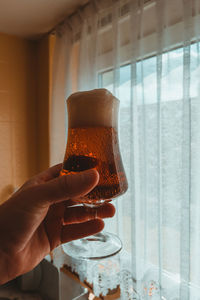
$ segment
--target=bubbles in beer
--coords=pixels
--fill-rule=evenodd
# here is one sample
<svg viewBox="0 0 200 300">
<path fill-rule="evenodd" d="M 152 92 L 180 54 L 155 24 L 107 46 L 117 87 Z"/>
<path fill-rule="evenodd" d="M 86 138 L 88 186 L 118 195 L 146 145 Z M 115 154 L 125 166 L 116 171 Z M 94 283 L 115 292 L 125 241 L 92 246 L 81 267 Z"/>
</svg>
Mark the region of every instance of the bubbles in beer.
<svg viewBox="0 0 200 300">
<path fill-rule="evenodd" d="M 96 167 L 98 163 L 97 159 L 89 156 L 79 155 L 70 155 L 66 161 L 64 161 L 63 168 L 64 169 L 66 174 L 70 172 L 80 172 L 91 168 L 95 168 Z"/>
<path fill-rule="evenodd" d="M 119 148 L 117 133 L 114 127 L 77 127 L 77 128 L 68 128 L 68 140 L 66 152 L 61 175 L 68 174 L 72 174 L 86 170 L 94 167 L 99 173 L 99 181 L 97 186 L 89 193 L 79 200 L 81 202 L 91 203 L 93 204 L 97 203 L 101 200 L 108 200 L 124 193 L 127 189 L 127 182 L 122 163 Z"/>
</svg>

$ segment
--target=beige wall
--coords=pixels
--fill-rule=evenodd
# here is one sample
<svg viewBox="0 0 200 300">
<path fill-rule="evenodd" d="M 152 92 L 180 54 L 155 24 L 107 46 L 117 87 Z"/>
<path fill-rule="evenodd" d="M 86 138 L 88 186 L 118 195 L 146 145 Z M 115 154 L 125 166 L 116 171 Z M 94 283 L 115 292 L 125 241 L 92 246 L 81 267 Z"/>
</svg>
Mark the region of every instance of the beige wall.
<svg viewBox="0 0 200 300">
<path fill-rule="evenodd" d="M 49 68 L 50 61 L 50 57 L 49 53 L 50 49 L 50 41 L 48 36 L 41 39 L 36 42 L 36 55 L 37 65 L 36 63 L 37 68 L 36 72 L 37 92 L 36 115 L 36 119 L 37 145 L 36 154 L 37 156 L 37 171 L 39 172 L 49 167 L 49 109 L 50 87 L 50 72 Z"/>
<path fill-rule="evenodd" d="M 36 42 L 30 41 L 0 33 L 0 142 L 0 202 L 6 200 L 10 194 L 26 180 L 34 174 L 47 167 L 49 163 L 48 146 L 48 108 L 49 94 L 48 46 L 48 38 Z"/>
<path fill-rule="evenodd" d="M 18 187 L 30 176 L 36 172 L 36 158 L 35 154 L 36 146 L 36 135 L 35 124 L 36 104 L 35 57 L 35 44 L 21 39 L 6 35 L 0 33 L 0 142 L 0 201 L 4 201 L 13 190 L 14 188 Z"/>
</svg>

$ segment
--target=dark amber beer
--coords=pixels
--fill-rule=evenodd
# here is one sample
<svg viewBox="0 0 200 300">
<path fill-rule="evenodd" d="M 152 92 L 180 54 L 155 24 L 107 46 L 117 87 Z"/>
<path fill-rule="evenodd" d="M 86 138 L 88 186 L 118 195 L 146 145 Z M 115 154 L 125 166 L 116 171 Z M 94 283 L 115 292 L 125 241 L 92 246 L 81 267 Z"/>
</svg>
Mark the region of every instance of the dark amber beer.
<svg viewBox="0 0 200 300">
<path fill-rule="evenodd" d="M 68 174 L 72 174 L 86 170 L 94 167 L 99 173 L 99 181 L 97 186 L 89 193 L 80 199 L 76 199 L 83 203 L 97 205 L 120 195 L 126 191 L 128 186 L 120 154 L 117 130 L 117 123 L 119 100 L 112 95 L 111 93 L 104 89 L 92 90 L 94 91 L 76 93 L 70 96 L 67 101 L 68 111 L 68 135 L 67 146 L 61 175 Z"/>
</svg>

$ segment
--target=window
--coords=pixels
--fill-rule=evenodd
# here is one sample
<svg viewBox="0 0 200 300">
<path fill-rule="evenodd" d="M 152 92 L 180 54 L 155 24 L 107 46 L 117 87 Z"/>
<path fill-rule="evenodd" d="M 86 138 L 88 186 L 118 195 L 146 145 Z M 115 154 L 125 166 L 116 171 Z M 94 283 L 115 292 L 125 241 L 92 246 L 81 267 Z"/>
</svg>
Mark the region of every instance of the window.
<svg viewBox="0 0 200 300">
<path fill-rule="evenodd" d="M 199 203 L 200 195 L 200 108 L 199 101 L 200 91 L 199 87 L 200 67 L 199 37 L 200 9 L 198 0 L 154 1 L 124 1 L 111 1 L 112 5 L 106 6 L 95 14 L 93 6 L 85 11 L 89 17 L 69 18 L 72 25 L 72 37 L 73 41 L 72 50 L 74 59 L 71 68 L 72 90 L 88 90 L 99 87 L 105 87 L 120 98 L 120 144 L 124 164 L 129 183 L 129 189 L 127 193 L 114 202 L 117 207 L 115 219 L 108 219 L 105 230 L 115 233 L 120 236 L 123 241 L 123 247 L 130 255 L 127 267 L 135 283 L 142 283 L 134 288 L 145 300 L 151 298 L 142 296 L 144 289 L 151 285 L 152 280 L 163 288 L 158 299 L 186 299 L 199 300 L 199 292 L 191 292 L 190 287 L 196 284 L 199 288 L 200 268 L 200 257 L 198 253 L 200 246 L 200 207 Z M 77 41 L 76 31 L 81 32 Z"/>
<path fill-rule="evenodd" d="M 135 87 L 137 99 L 131 99 L 131 65 L 127 64 L 120 67 L 120 77 L 117 91 L 120 101 L 120 143 L 123 160 L 128 179 L 131 180 L 131 129 L 131 101 L 137 101 L 138 118 L 139 152 L 139 163 L 140 167 L 139 174 L 142 184 L 140 193 L 143 203 L 140 217 L 141 235 L 140 242 L 141 256 L 149 265 L 158 266 L 158 215 L 158 196 L 156 187 L 158 163 L 156 154 L 158 145 L 157 140 L 158 105 L 157 92 L 157 56 L 152 56 L 136 63 L 136 83 Z M 163 270 L 172 276 L 175 280 L 179 280 L 180 269 L 181 211 L 182 183 L 182 145 L 183 125 L 182 121 L 184 88 L 184 48 L 181 47 L 162 54 L 162 66 L 160 108 L 161 112 L 161 154 L 162 176 L 161 180 L 162 196 L 162 214 L 161 218 L 162 226 L 161 232 L 162 246 L 162 260 Z M 199 111 L 198 106 L 200 101 L 197 97 L 199 93 L 199 55 L 200 43 L 194 43 L 189 48 L 190 57 L 189 70 L 191 79 L 189 91 L 191 102 L 191 171 L 194 177 L 199 176 L 194 165 L 199 152 Z M 197 236 L 198 228 L 197 215 L 198 188 L 192 179 L 191 212 L 190 211 L 191 224 L 190 248 L 191 254 L 191 283 L 198 286 L 198 272 L 195 266 L 198 249 L 195 245 L 200 242 Z M 123 220 L 119 226 L 124 226 L 124 247 L 130 253 L 132 240 L 129 230 L 131 226 L 131 203 L 133 195 L 129 192 L 123 196 L 121 207 L 123 211 Z M 99 74 L 99 86 L 114 92 L 114 70 L 110 69 Z M 169 251 L 170 246 L 173 251 Z"/>
</svg>

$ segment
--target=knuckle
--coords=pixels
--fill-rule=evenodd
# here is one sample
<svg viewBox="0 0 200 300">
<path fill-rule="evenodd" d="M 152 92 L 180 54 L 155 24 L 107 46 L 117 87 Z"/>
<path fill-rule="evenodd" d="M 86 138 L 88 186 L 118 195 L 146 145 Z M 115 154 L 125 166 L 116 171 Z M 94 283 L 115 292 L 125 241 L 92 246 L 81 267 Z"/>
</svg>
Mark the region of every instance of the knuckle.
<svg viewBox="0 0 200 300">
<path fill-rule="evenodd" d="M 87 211 L 88 216 L 88 220 L 92 220 L 96 218 L 97 216 L 97 209 L 95 208 L 88 208 Z"/>
</svg>

